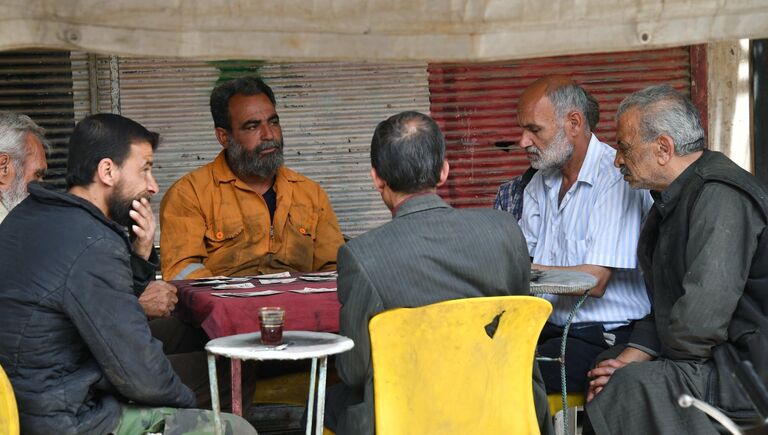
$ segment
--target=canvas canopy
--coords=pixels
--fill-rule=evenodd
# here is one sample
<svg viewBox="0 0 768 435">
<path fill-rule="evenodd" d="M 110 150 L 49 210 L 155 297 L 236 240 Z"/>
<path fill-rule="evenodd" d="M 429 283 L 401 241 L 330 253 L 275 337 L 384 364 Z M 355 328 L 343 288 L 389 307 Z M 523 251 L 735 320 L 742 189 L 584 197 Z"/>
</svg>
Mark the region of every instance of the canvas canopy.
<svg viewBox="0 0 768 435">
<path fill-rule="evenodd" d="M 324 60 L 378 60 L 482 61 L 677 46 L 731 39 L 768 37 L 768 0 L 278 0 L 142 0 L 120 1 L 86 0 L 0 0 L 0 49 L 47 48 L 125 55 L 160 56 L 207 59 Z"/>
</svg>

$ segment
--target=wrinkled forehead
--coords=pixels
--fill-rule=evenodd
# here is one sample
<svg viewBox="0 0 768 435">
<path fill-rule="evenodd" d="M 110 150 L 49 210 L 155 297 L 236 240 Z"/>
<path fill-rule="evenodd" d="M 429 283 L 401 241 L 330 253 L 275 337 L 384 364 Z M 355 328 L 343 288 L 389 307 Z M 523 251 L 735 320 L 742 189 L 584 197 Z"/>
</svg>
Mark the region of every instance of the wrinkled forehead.
<svg viewBox="0 0 768 435">
<path fill-rule="evenodd" d="M 31 163 L 40 161 L 45 162 L 45 150 L 44 145 L 37 134 L 29 132 L 26 137 L 26 161 Z"/>
<path fill-rule="evenodd" d="M 525 89 L 521 95 L 519 99 L 518 106 L 518 111 L 525 109 L 529 109 L 536 105 L 542 98 L 546 98 L 546 91 L 547 87 L 544 82 L 536 82 Z"/>
<path fill-rule="evenodd" d="M 239 124 L 252 119 L 256 120 L 269 119 L 277 114 L 276 109 L 266 94 L 262 93 L 251 95 L 246 95 L 238 93 L 232 96 L 229 102 L 229 109 L 231 121 L 233 125 L 230 127 L 235 127 Z"/>
<path fill-rule="evenodd" d="M 641 116 L 639 109 L 635 107 L 629 108 L 620 115 L 617 120 L 617 137 L 628 136 L 634 136 L 637 132 Z"/>
<path fill-rule="evenodd" d="M 536 125 L 542 127 L 546 127 L 556 125 L 557 121 L 554 107 L 550 99 L 542 93 L 537 94 L 531 94 L 522 96 L 518 106 L 517 117 L 519 124 L 524 127 L 528 125 Z"/>
</svg>

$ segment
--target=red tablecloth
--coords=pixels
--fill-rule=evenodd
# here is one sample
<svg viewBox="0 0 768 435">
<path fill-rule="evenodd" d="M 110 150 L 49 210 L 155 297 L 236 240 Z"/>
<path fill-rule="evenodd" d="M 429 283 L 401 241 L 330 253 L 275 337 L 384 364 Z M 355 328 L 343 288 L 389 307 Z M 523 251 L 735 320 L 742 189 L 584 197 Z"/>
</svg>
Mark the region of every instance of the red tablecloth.
<svg viewBox="0 0 768 435">
<path fill-rule="evenodd" d="M 267 306 L 279 306 L 286 310 L 284 330 L 298 330 L 328 332 L 338 332 L 340 304 L 336 292 L 301 294 L 288 291 L 307 288 L 336 288 L 336 281 L 316 282 L 297 281 L 285 284 L 271 284 L 263 285 L 254 279 L 250 281 L 256 288 L 237 290 L 230 289 L 215 290 L 207 286 L 190 286 L 194 281 L 171 281 L 178 288 L 179 301 L 173 315 L 200 325 L 211 339 L 237 334 L 255 332 L 259 330 L 258 309 Z M 242 298 L 224 298 L 213 296 L 211 292 L 252 292 L 266 289 L 283 291 L 283 293 L 273 295 Z"/>
</svg>

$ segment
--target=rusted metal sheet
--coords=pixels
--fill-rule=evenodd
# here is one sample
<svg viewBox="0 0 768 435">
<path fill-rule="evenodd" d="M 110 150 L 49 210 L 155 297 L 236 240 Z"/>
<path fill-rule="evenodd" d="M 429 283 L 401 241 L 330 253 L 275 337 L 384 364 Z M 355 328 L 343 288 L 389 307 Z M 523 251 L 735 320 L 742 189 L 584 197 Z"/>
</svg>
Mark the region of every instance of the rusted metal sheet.
<svg viewBox="0 0 768 435">
<path fill-rule="evenodd" d="M 498 185 L 525 171 L 529 164 L 518 143 L 521 132 L 516 120 L 516 107 L 520 94 L 535 79 L 548 74 L 565 74 L 572 77 L 593 94 L 600 104 L 601 116 L 595 134 L 603 141 L 614 146 L 615 138 L 614 114 L 620 101 L 633 92 L 654 84 L 668 83 L 686 92 L 690 93 L 691 75 L 690 53 L 688 46 L 660 50 L 556 57 L 503 62 L 464 64 L 429 64 L 430 111 L 445 133 L 451 170 L 448 183 L 438 191 L 447 200 L 457 207 L 488 207 L 492 205 Z"/>
<path fill-rule="evenodd" d="M 525 170 L 529 163 L 516 145 L 520 132 L 515 120 L 517 99 L 529 82 L 547 73 L 567 73 L 586 86 L 600 102 L 602 115 L 596 132 L 602 140 L 613 144 L 615 133 L 613 115 L 620 100 L 633 91 L 655 83 L 669 83 L 688 92 L 691 84 L 689 48 L 677 48 L 654 51 L 573 56 L 476 64 L 353 63 L 343 62 L 268 63 L 253 61 L 206 62 L 171 59 L 119 58 L 117 81 L 109 57 L 81 53 L 11 52 L 0 55 L 0 107 L 27 112 L 46 126 L 57 148 L 50 160 L 53 180 L 62 186 L 66 155 L 65 144 L 74 122 L 91 112 L 94 103 L 100 112 L 109 112 L 117 90 L 122 113 L 161 133 L 163 143 L 158 151 L 156 175 L 163 191 L 185 173 L 213 159 L 220 149 L 214 135 L 208 104 L 209 93 L 217 82 L 246 72 L 260 75 L 275 89 L 286 142 L 287 164 L 321 183 L 329 193 L 344 232 L 354 236 L 389 220 L 389 215 L 372 186 L 368 176 L 370 138 L 375 125 L 385 117 L 403 110 L 429 111 L 445 131 L 452 170 L 448 184 L 439 192 L 455 206 L 490 206 L 498 185 Z M 28 97 L 30 87 L 38 90 L 33 98 Z"/>
<path fill-rule="evenodd" d="M 329 194 L 343 232 L 351 236 L 360 234 L 389 220 L 389 214 L 372 185 L 369 175 L 369 148 L 371 135 L 377 123 L 394 113 L 404 110 L 429 111 L 426 64 L 398 64 L 325 62 L 315 63 L 271 63 L 240 61 L 214 63 L 168 59 L 121 58 L 119 68 L 120 105 L 122 114 L 138 121 L 161 134 L 162 142 L 157 152 L 155 173 L 162 191 L 154 201 L 156 207 L 163 192 L 182 175 L 212 160 L 221 149 L 216 139 L 208 104 L 209 94 L 218 81 L 245 73 L 258 74 L 274 89 L 283 130 L 287 165 L 320 183 Z M 100 101 L 109 101 L 109 92 L 100 85 Z M 104 78 L 104 66 L 99 65 L 99 75 Z"/>
</svg>

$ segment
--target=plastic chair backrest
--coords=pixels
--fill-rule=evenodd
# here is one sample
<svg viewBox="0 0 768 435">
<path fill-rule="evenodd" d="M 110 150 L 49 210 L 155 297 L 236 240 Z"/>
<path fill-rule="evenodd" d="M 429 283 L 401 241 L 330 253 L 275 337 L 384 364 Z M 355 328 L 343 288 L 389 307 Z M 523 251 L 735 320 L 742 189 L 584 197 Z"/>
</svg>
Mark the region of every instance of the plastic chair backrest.
<svg viewBox="0 0 768 435">
<path fill-rule="evenodd" d="M 4 370 L 0 367 L 0 435 L 19 435 L 20 431 L 19 424 L 18 411 L 15 398 L 11 384 Z"/>
<path fill-rule="evenodd" d="M 552 309 L 551 303 L 539 298 L 526 296 L 506 296 L 453 300 L 416 308 L 400 308 L 377 314 L 369 323 L 374 379 L 375 422 L 377 435 L 406 434 L 538 434 L 539 430 L 533 401 L 532 374 L 535 347 L 541 330 Z"/>
</svg>

